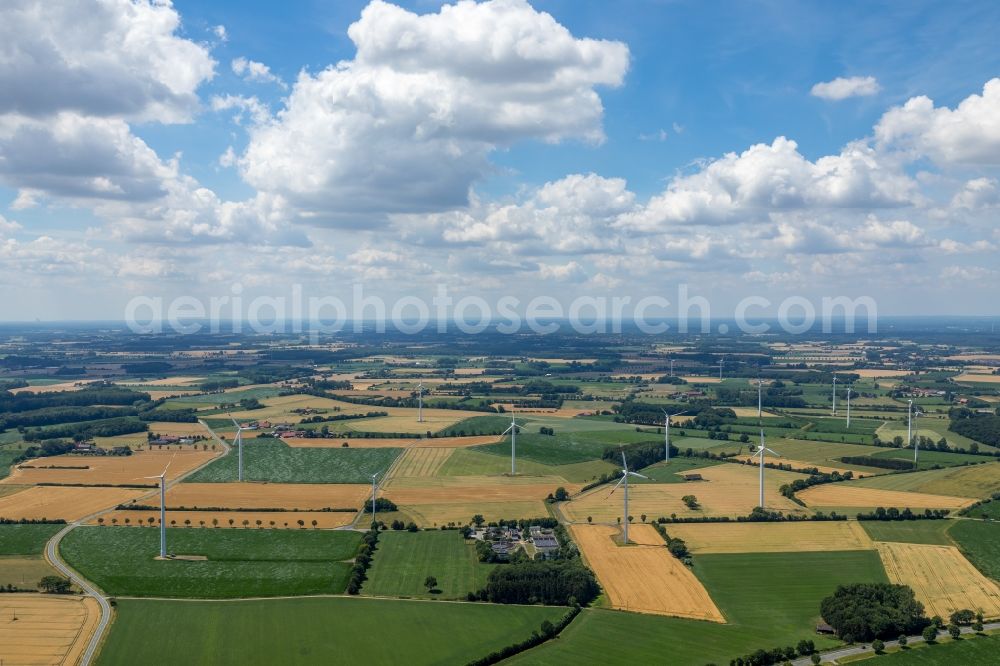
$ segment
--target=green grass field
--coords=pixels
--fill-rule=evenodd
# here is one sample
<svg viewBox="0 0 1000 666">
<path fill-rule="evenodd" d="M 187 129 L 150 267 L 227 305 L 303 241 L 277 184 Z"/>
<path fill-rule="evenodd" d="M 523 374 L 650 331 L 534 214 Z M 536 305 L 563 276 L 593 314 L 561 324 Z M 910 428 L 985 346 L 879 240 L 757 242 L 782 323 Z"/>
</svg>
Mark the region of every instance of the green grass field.
<svg viewBox="0 0 1000 666">
<path fill-rule="evenodd" d="M 947 520 L 915 520 L 913 521 L 864 521 L 860 523 L 868 534 L 873 540 L 880 541 L 938 545 L 954 545 L 947 535 L 948 531 L 955 521 Z"/>
<path fill-rule="evenodd" d="M 194 602 L 151 600 L 119 600 L 117 617 L 97 662 L 102 666 L 142 664 L 181 665 L 210 663 L 224 665 L 273 664 L 376 664 L 405 663 L 411 666 L 461 664 L 528 637 L 545 619 L 554 623 L 565 614 L 566 608 L 463 604 L 357 598 L 316 598 L 219 602 Z"/>
<path fill-rule="evenodd" d="M 549 465 L 560 465 L 599 460 L 606 449 L 620 444 L 647 441 L 662 441 L 661 436 L 629 430 L 607 430 L 562 432 L 557 428 L 555 436 L 541 435 L 526 428 L 524 432 L 517 437 L 517 449 L 518 457 Z M 509 455 L 510 443 L 509 437 L 502 442 L 473 448 L 489 453 L 501 454 L 505 452 Z"/>
<path fill-rule="evenodd" d="M 653 483 L 683 483 L 685 479 L 681 475 L 689 470 L 703 468 L 721 464 L 720 462 L 702 458 L 680 456 L 682 457 L 673 457 L 669 463 L 662 461 L 642 469 L 640 473 L 650 478 L 648 481 L 640 478 L 634 478 L 629 482 L 638 484 Z"/>
<path fill-rule="evenodd" d="M 958 545 L 960 549 L 976 567 L 986 575 L 995 580 L 1000 582 L 1000 523 L 972 520 L 957 520 L 947 533 Z"/>
<path fill-rule="evenodd" d="M 988 518 L 994 520 L 1000 520 L 1000 500 L 986 500 L 979 506 L 965 510 L 962 515 L 966 515 L 977 518 L 983 519 Z"/>
<path fill-rule="evenodd" d="M 695 557 L 695 571 L 727 619 L 727 625 L 596 609 L 587 609 L 555 640 L 512 659 L 510 663 L 559 665 L 591 662 L 599 654 L 601 663 L 613 664 L 666 663 L 679 666 L 701 666 L 707 663 L 727 664 L 732 659 L 760 648 L 794 645 L 801 639 L 812 639 L 820 649 L 837 645 L 836 641 L 816 635 L 814 630 L 822 598 L 833 593 L 838 584 L 869 581 L 888 582 L 879 558 L 874 551 L 852 552 L 742 554 L 738 555 L 703 555 Z M 622 637 L 609 648 L 609 637 Z"/>
<path fill-rule="evenodd" d="M 43 524 L 41 525 L 0 525 L 0 556 L 24 556 L 39 555 L 43 553 L 46 542 L 64 526 L 56 524 Z"/>
<path fill-rule="evenodd" d="M 479 447 L 455 450 L 438 472 L 437 476 L 458 476 L 495 475 L 509 473 L 510 467 L 509 442 L 507 451 L 500 451 L 491 448 L 488 452 Z M 594 460 L 562 465 L 549 465 L 522 458 L 519 454 L 517 463 L 518 473 L 529 475 L 554 475 L 561 476 L 570 482 L 587 482 L 597 479 L 604 473 L 616 470 L 615 466 L 605 461 Z"/>
<path fill-rule="evenodd" d="M 884 664 L 900 666 L 995 666 L 1000 649 L 1000 634 L 994 634 L 989 636 L 965 637 L 957 641 L 948 640 L 939 644 L 896 652 L 858 663 L 878 665 Z"/>
<path fill-rule="evenodd" d="M 918 455 L 918 463 L 920 469 L 930 468 L 936 465 L 944 467 L 960 465 L 967 463 L 978 463 L 983 461 L 983 456 L 945 452 L 933 450 L 919 450 Z M 913 449 L 898 449 L 893 448 L 880 450 L 872 455 L 877 458 L 888 458 L 912 461 L 914 454 Z"/>
<path fill-rule="evenodd" d="M 244 443 L 244 479 L 251 481 L 268 481 L 278 483 L 361 483 L 370 482 L 370 474 L 377 472 L 385 472 L 403 449 L 393 448 L 295 448 L 274 440 L 248 441 Z M 192 482 L 228 482 L 237 480 L 238 466 L 236 450 L 232 449 L 229 454 L 217 460 L 185 479 Z"/>
<path fill-rule="evenodd" d="M 385 532 L 380 536 L 379 545 L 362 591 L 365 595 L 452 599 L 465 599 L 467 593 L 478 590 L 485 586 L 488 574 L 495 565 L 479 563 L 473 544 L 467 543 L 456 530 L 443 531 L 399 532 Z M 431 594 L 423 584 L 427 576 L 434 576 L 438 582 L 435 593 Z"/>
<path fill-rule="evenodd" d="M 443 429 L 436 433 L 440 436 L 467 436 L 479 434 L 494 434 L 502 432 L 510 426 L 511 420 L 510 416 L 484 415 L 464 419 L 453 425 Z"/>
<path fill-rule="evenodd" d="M 82 527 L 69 532 L 61 544 L 61 555 L 84 576 L 112 595 L 202 598 L 224 598 L 341 593 L 345 589 L 351 565 L 343 561 L 353 557 L 360 540 L 360 533 L 347 531 L 203 529 L 167 529 L 168 552 L 178 555 L 206 556 L 207 560 L 157 560 L 159 530 L 154 528 Z"/>
</svg>

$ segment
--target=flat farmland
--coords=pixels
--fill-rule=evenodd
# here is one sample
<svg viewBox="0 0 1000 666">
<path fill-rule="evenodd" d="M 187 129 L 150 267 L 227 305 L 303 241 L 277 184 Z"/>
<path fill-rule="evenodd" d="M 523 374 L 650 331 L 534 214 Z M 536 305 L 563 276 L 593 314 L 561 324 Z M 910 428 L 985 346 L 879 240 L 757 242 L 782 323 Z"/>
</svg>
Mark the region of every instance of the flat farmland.
<svg viewBox="0 0 1000 666">
<path fill-rule="evenodd" d="M 986 575 L 996 581 L 1000 581 L 1000 523 L 989 521 L 967 520 L 955 521 L 949 530 L 948 535 L 975 566 Z"/>
<path fill-rule="evenodd" d="M 394 531 L 383 532 L 380 537 L 377 550 L 362 591 L 364 595 L 451 599 L 465 599 L 468 592 L 474 592 L 485 587 L 488 574 L 496 565 L 479 562 L 473 542 L 467 541 L 455 530 L 430 530 L 413 533 Z M 435 593 L 429 593 L 424 583 L 427 576 L 434 576 L 438 582 Z"/>
<path fill-rule="evenodd" d="M 948 535 L 949 531 L 959 521 L 951 520 L 915 520 L 913 521 L 864 521 L 860 523 L 872 539 L 876 541 L 910 543 L 936 545 L 955 545 Z"/>
<path fill-rule="evenodd" d="M 303 511 L 266 511 L 185 510 L 181 511 L 168 510 L 166 517 L 168 526 L 184 527 L 253 528 L 299 529 L 298 521 L 302 520 L 305 528 L 313 528 L 312 522 L 316 521 L 316 528 L 329 529 L 345 526 L 353 522 L 357 512 Z M 101 514 L 88 522 L 92 525 L 138 525 L 159 526 L 159 510 L 114 510 Z M 244 525 L 242 521 L 248 521 L 248 525 Z"/>
<path fill-rule="evenodd" d="M 565 614 L 566 608 L 443 603 L 374 599 L 361 597 L 218 601 L 203 602 L 119 599 L 118 614 L 99 659 L 101 666 L 220 664 L 361 664 L 405 663 L 414 666 L 460 664 L 529 637 L 546 620 L 554 623 Z M 151 631 L 149 627 L 170 627 L 170 631 Z M 385 632 L 391 627 L 391 639 Z"/>
<path fill-rule="evenodd" d="M 416 438 L 415 439 L 397 438 L 350 437 L 325 439 L 321 438 L 286 438 L 282 440 L 289 446 L 294 447 L 317 448 L 344 448 L 344 443 L 348 444 L 348 448 L 454 448 L 478 446 L 498 442 L 501 438 L 496 435 L 479 435 L 481 436 Z"/>
<path fill-rule="evenodd" d="M 154 528 L 80 527 L 69 532 L 61 543 L 60 553 L 69 564 L 107 593 L 112 595 L 202 598 L 223 598 L 342 593 L 346 587 L 351 565 L 346 561 L 353 557 L 361 538 L 360 532 L 320 530 L 195 529 L 167 528 L 168 553 L 206 558 L 194 560 L 158 560 L 159 530 Z"/>
<path fill-rule="evenodd" d="M 182 483 L 168 489 L 166 497 L 167 507 L 184 507 L 190 509 L 212 507 L 234 509 L 274 508 L 306 510 L 318 510 L 326 508 L 359 508 L 370 495 L 372 487 L 368 484 L 291 484 L 246 482 L 242 483 Z"/>
<path fill-rule="evenodd" d="M 976 383 L 1000 383 L 1000 375 L 992 374 L 985 374 L 963 373 L 952 378 L 955 382 Z"/>
<path fill-rule="evenodd" d="M 24 594 L 0 594 L 0 644 L 4 663 L 30 666 L 76 664 L 81 657 L 86 644 L 97 625 L 100 614 L 97 602 L 89 597 Z M 17 622 L 10 621 L 16 611 Z"/>
<path fill-rule="evenodd" d="M 460 410 L 434 409 L 423 408 L 423 422 L 417 421 L 418 409 L 411 408 L 387 407 L 378 410 L 388 412 L 388 416 L 354 420 L 350 421 L 350 429 L 360 431 L 385 433 L 389 432 L 412 433 L 421 434 L 429 431 L 434 432 L 448 428 L 469 417 L 468 412 Z"/>
<path fill-rule="evenodd" d="M 385 472 L 403 449 L 393 448 L 367 449 L 336 448 L 292 448 L 279 441 L 265 440 L 244 444 L 244 473 L 247 480 L 280 483 L 340 483 L 355 484 L 370 481 L 370 475 L 376 472 Z M 192 482 L 219 483 L 237 480 L 237 453 L 232 449 L 229 454 L 215 461 L 187 478 Z"/>
<path fill-rule="evenodd" d="M 726 621 L 702 584 L 688 568 L 667 551 L 661 538 L 651 525 L 634 525 L 630 530 L 634 530 L 637 542 L 649 543 L 659 539 L 659 545 L 638 545 L 619 546 L 611 538 L 619 534 L 618 528 L 601 525 L 571 525 L 570 530 L 588 565 L 593 569 L 612 605 L 616 609 L 718 622 Z"/>
<path fill-rule="evenodd" d="M 172 480 L 218 456 L 221 452 L 190 449 L 178 450 L 157 449 L 137 452 L 129 456 L 90 456 L 64 455 L 41 458 L 27 461 L 13 470 L 10 476 L 2 483 L 23 484 L 53 483 L 70 484 L 154 484 L 158 481 L 142 478 L 160 474 L 168 464 L 167 479 Z M 71 469 L 75 467 L 86 467 L 86 469 Z"/>
<path fill-rule="evenodd" d="M 849 483 L 852 486 L 965 497 L 986 498 L 995 492 L 1000 492 L 1000 463 L 990 462 L 981 464 L 936 470 L 930 470 L 904 474 L 886 475 Z"/>
<path fill-rule="evenodd" d="M 815 486 L 795 494 L 799 499 L 811 507 L 890 507 L 918 509 L 959 509 L 976 501 L 968 498 L 884 489 L 841 483 L 833 483 Z"/>
<path fill-rule="evenodd" d="M 34 557 L 0 557 L 0 586 L 12 585 L 22 590 L 35 590 L 39 582 L 44 576 L 55 575 L 59 573 L 39 555 Z"/>
<path fill-rule="evenodd" d="M 808 552 L 870 550 L 875 548 L 873 541 L 858 522 L 852 521 L 829 521 L 825 522 L 680 524 L 665 524 L 669 536 L 684 539 L 692 553 Z"/>
<path fill-rule="evenodd" d="M 0 498 L 0 517 L 15 519 L 61 519 L 72 521 L 88 515 L 140 497 L 152 491 L 146 490 L 115 488 L 64 487 L 50 486 L 36 486 L 15 494 Z"/>
<path fill-rule="evenodd" d="M 470 524 L 473 516 L 477 514 L 482 515 L 486 521 L 497 521 L 503 519 L 514 519 L 544 517 L 549 516 L 548 506 L 541 500 L 509 500 L 505 501 L 467 501 L 443 502 L 431 504 L 408 504 L 401 507 L 404 513 L 410 517 L 420 527 L 436 527 L 453 523 L 457 525 Z"/>
<path fill-rule="evenodd" d="M 303 409 L 320 410 L 330 414 L 343 414 L 347 415 L 364 414 L 375 409 L 370 406 L 345 402 L 316 396 L 301 394 L 267 397 L 259 398 L 264 407 L 260 409 L 233 411 L 231 416 L 241 422 L 266 420 L 277 422 L 297 423 L 308 416 L 294 412 Z M 231 402 L 247 396 L 226 394 L 212 397 L 217 398 L 219 402 Z"/>
<path fill-rule="evenodd" d="M 1000 617 L 1000 587 L 980 573 L 961 553 L 956 547 L 905 543 L 878 543 L 878 550 L 890 580 L 895 583 L 909 585 L 926 608 L 928 616 L 937 615 L 946 618 L 953 612 L 963 609 L 981 610 L 987 618 Z"/>
<path fill-rule="evenodd" d="M 57 524 L 6 524 L 0 526 L 0 556 L 22 556 L 41 555 L 47 541 L 64 526 Z"/>
<path fill-rule="evenodd" d="M 782 464 L 789 465 L 794 469 L 816 468 L 819 472 L 827 474 L 837 472 L 842 474 L 850 470 L 856 479 L 871 475 L 870 473 L 859 472 L 856 467 L 834 466 L 823 465 L 801 460 L 796 460 L 785 457 L 774 459 L 773 457 L 770 461 Z M 740 455 L 733 458 L 742 462 L 748 463 L 757 462 L 749 455 Z"/>
<path fill-rule="evenodd" d="M 434 477 L 441 468 L 452 455 L 456 449 L 446 448 L 419 448 L 417 449 L 406 449 L 392 470 L 392 477 Z"/>
<path fill-rule="evenodd" d="M 701 555 L 695 558 L 694 571 L 728 621 L 724 624 L 588 608 L 555 640 L 510 659 L 510 663 L 553 666 L 594 661 L 594 654 L 612 664 L 660 664 L 669 654 L 669 663 L 681 666 L 700 666 L 707 663 L 728 664 L 734 656 L 749 653 L 763 646 L 792 645 L 803 639 L 814 640 L 817 647 L 823 649 L 837 645 L 838 641 L 815 633 L 820 602 L 840 585 L 858 582 L 887 582 L 878 554 L 874 551 L 828 552 Z M 612 650 L 608 649 L 608 636 L 625 636 Z"/>
<path fill-rule="evenodd" d="M 196 422 L 192 423 L 178 422 L 151 422 L 148 424 L 150 433 L 154 433 L 159 435 L 176 436 L 182 437 L 187 436 L 210 436 L 208 429 L 203 424 Z"/>
<path fill-rule="evenodd" d="M 652 520 L 661 516 L 732 516 L 747 515 L 759 502 L 758 470 L 750 466 L 731 464 L 723 464 L 698 470 L 704 480 L 696 482 L 665 484 L 642 484 L 630 485 L 629 511 L 637 518 L 644 513 Z M 618 495 L 608 498 L 609 488 L 603 486 L 587 492 L 563 506 L 563 511 L 573 522 L 585 522 L 589 515 L 596 522 L 615 523 L 622 510 L 622 500 Z M 765 476 L 765 501 L 767 508 L 788 513 L 806 513 L 803 509 L 780 494 L 778 488 L 794 479 L 803 478 L 801 474 L 768 469 Z M 680 498 L 690 494 L 696 497 L 702 508 L 694 510 L 688 509 Z"/>
<path fill-rule="evenodd" d="M 382 488 L 382 493 L 400 505 L 456 502 L 493 501 L 516 501 L 530 499 L 544 499 L 558 487 L 563 486 L 572 493 L 580 489 L 580 484 L 568 484 L 560 477 L 517 476 L 513 477 L 494 476 L 440 477 L 403 477 L 394 475 Z"/>
</svg>

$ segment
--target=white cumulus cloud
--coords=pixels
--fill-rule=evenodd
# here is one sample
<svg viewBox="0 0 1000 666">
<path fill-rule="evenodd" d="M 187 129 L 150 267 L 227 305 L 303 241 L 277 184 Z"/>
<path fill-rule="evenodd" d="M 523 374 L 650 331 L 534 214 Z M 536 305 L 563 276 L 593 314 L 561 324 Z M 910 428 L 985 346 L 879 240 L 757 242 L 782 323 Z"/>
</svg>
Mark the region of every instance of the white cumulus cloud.
<svg viewBox="0 0 1000 666">
<path fill-rule="evenodd" d="M 874 76 L 855 76 L 853 77 L 838 77 L 830 81 L 817 83 L 811 88 L 811 94 L 816 97 L 833 101 L 838 101 L 852 97 L 875 95 L 882 89 Z"/>
</svg>

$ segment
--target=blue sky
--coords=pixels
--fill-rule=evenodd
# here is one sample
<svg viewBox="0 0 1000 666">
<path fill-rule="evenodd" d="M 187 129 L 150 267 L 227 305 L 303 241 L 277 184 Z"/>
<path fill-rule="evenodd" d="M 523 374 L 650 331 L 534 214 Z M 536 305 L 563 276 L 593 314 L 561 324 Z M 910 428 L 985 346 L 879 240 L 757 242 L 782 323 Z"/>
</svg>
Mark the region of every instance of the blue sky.
<svg viewBox="0 0 1000 666">
<path fill-rule="evenodd" d="M 0 34 L 16 53 L 55 53 L 34 70 L 14 56 L 0 63 L 13 103 L 0 111 L 0 262 L 5 296 L 0 319 L 116 318 L 134 295 L 209 297 L 236 281 L 261 294 L 297 283 L 316 293 L 358 282 L 387 295 L 429 292 L 437 283 L 465 293 L 644 294 L 684 282 L 727 305 L 735 299 L 733 283 L 750 294 L 780 295 L 872 295 L 886 314 L 998 314 L 989 288 L 1000 275 L 996 216 L 1000 202 L 1000 93 L 983 90 L 1000 72 L 1000 6 L 995 3 L 599 2 L 486 2 L 452 12 L 433 2 L 176 3 L 156 7 L 109 1 L 85 22 L 86 5 L 41 8 L 42 27 L 17 2 L 0 9 Z M 91 86 L 109 85 L 109 99 L 95 104 L 66 82 L 83 71 Z M 142 27 L 153 56 L 129 47 L 128 29 Z M 843 79 L 839 94 L 814 95 L 814 86 Z M 108 156 L 84 142 L 107 136 Z M 32 86 L 60 91 L 37 103 Z M 498 29 L 476 32 L 479 19 Z M 400 47 L 415 34 L 419 47 Z"/>
</svg>

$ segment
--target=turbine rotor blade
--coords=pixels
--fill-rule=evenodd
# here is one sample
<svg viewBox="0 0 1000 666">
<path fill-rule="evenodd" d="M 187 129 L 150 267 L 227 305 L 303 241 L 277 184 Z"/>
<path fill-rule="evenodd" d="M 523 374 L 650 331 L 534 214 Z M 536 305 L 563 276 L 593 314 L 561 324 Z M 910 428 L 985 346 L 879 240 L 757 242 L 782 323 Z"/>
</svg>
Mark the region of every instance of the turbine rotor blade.
<svg viewBox="0 0 1000 666">
<path fill-rule="evenodd" d="M 646 476 L 635 472 L 628 472 L 629 475 L 634 476 L 645 479 L 649 479 L 650 478 Z"/>
</svg>

